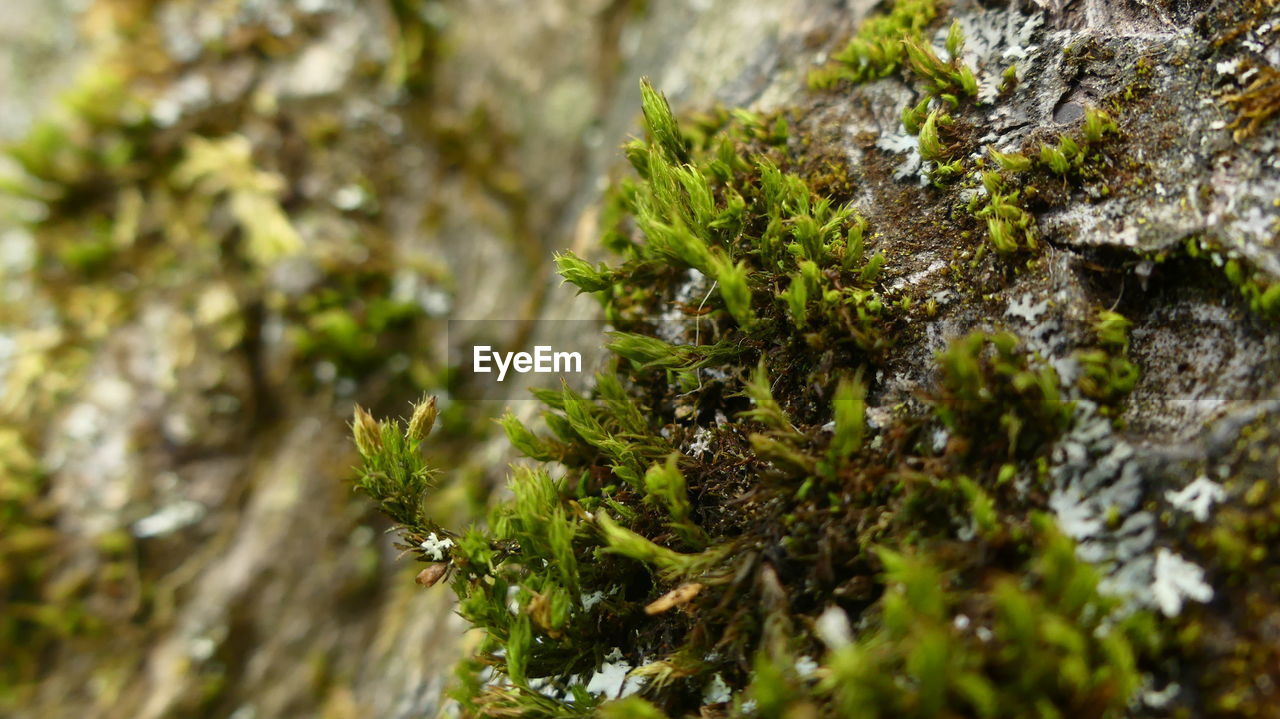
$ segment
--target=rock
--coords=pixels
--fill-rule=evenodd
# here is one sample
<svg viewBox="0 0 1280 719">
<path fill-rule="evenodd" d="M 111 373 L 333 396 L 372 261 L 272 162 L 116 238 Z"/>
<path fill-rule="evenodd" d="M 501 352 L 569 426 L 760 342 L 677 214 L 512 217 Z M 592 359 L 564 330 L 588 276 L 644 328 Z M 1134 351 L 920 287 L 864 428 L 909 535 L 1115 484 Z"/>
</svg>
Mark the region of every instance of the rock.
<svg viewBox="0 0 1280 719">
<path fill-rule="evenodd" d="M 978 93 L 941 132 L 967 175 L 945 182 L 901 117 L 923 94 L 906 70 L 823 94 L 805 83 L 880 6 L 871 2 L 489 2 L 301 2 L 91 1 L 86 9 L 22 0 L 4 17 L 0 94 L 24 100 L 0 120 L 0 135 L 27 138 L 15 157 L 29 184 L 4 199 L 0 243 L 8 305 L 0 325 L 0 467 L 15 478 L 0 500 L 15 510 L 5 535 L 28 537 L 31 549 L 1 548 L 0 595 L 36 618 L 0 618 L 0 637 L 29 637 L 1 677 L 27 716 L 421 716 L 437 712 L 464 637 L 446 591 L 419 587 L 366 501 L 349 492 L 356 456 L 345 425 L 356 400 L 383 415 L 406 414 L 422 390 L 443 388 L 444 352 L 445 319 L 512 320 L 502 332 L 555 342 L 578 333 L 599 308 L 552 274 L 552 250 L 599 256 L 603 193 L 626 165 L 619 146 L 639 129 L 638 77 L 649 76 L 683 114 L 722 105 L 785 115 L 812 186 L 852 201 L 868 222 L 868 249 L 887 258 L 877 286 L 886 304 L 911 300 L 894 347 L 869 379 L 868 414 L 886 429 L 938 387 L 935 354 L 972 329 L 1011 330 L 1078 402 L 1070 427 L 1045 450 L 1044 486 L 1031 492 L 1131 610 L 1158 609 L 1173 648 L 1132 711 L 1263 712 L 1276 699 L 1273 523 L 1276 413 L 1279 166 L 1272 86 L 1256 84 L 1280 67 L 1275 9 L 1260 2 L 958 2 L 924 36 L 942 58 L 952 19 L 961 26 Z M 1037 247 L 1006 256 L 992 249 L 987 221 L 969 209 L 993 204 L 976 171 L 994 166 L 986 147 L 1035 158 L 1064 134 L 1079 138 L 1087 110 L 1100 106 L 1116 121 L 1088 168 L 1054 181 L 1008 179 L 1021 193 L 1011 206 L 1031 218 Z M 510 449 L 489 427 L 493 408 L 441 399 L 438 455 L 461 483 L 500 487 Z M 1078 353 L 1100 347 L 1095 318 L 1112 308 L 1132 322 L 1124 355 L 1142 370 L 1132 391 L 1087 397 L 1076 380 L 1093 369 Z M 836 604 L 816 609 L 829 644 L 848 645 L 859 623 Z M 471 515 L 455 489 L 432 501 L 460 527 Z M 1179 509 L 1200 478 L 1216 483 L 1213 503 Z M 716 673 L 716 701 L 740 688 Z M 38 115 L 52 118 L 51 134 L 28 133 Z M 54 104 L 52 90 L 70 87 L 72 99 Z M 47 22 L 57 33 L 23 32 Z"/>
</svg>

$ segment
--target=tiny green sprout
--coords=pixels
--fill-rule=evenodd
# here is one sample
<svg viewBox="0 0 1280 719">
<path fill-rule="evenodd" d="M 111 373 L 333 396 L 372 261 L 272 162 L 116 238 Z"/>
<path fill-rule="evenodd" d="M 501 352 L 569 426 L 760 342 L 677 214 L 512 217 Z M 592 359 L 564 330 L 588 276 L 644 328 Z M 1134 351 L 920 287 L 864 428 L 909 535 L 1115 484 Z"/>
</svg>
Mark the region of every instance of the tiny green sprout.
<svg viewBox="0 0 1280 719">
<path fill-rule="evenodd" d="M 1237 286 L 1243 284 L 1244 280 L 1243 271 L 1238 260 L 1233 258 L 1228 260 L 1223 267 L 1223 272 L 1228 281 Z"/>
<path fill-rule="evenodd" d="M 904 38 L 902 43 L 907 55 L 908 63 L 911 68 L 920 78 L 930 82 L 938 89 L 943 89 L 953 85 L 953 70 L 951 66 L 940 59 L 929 44 L 923 41 L 919 42 L 910 38 Z"/>
<path fill-rule="evenodd" d="M 1006 92 L 1012 89 L 1017 84 L 1017 68 L 1016 63 L 1012 63 L 1002 72 L 1001 79 L 1000 92 Z"/>
<path fill-rule="evenodd" d="M 712 256 L 709 248 L 704 240 L 696 235 L 681 221 L 671 226 L 663 226 L 650 222 L 641 223 L 648 237 L 670 257 L 707 275 L 714 275 L 711 265 Z"/>
<path fill-rule="evenodd" d="M 976 96 L 978 93 L 978 86 L 976 78 L 970 68 L 962 63 L 956 73 L 956 82 L 964 93 L 971 96 Z"/>
<path fill-rule="evenodd" d="M 1263 312 L 1273 315 L 1280 314 L 1280 282 L 1276 282 L 1262 292 L 1258 299 L 1258 305 Z"/>
<path fill-rule="evenodd" d="M 797 328 L 802 329 L 807 325 L 807 311 L 808 293 L 806 284 L 800 274 L 792 274 L 789 287 L 780 294 L 786 305 L 793 322 Z"/>
<path fill-rule="evenodd" d="M 512 412 L 508 411 L 498 421 L 512 445 L 523 455 L 538 461 L 554 461 L 558 456 L 552 451 L 550 445 L 539 438 L 520 421 Z"/>
<path fill-rule="evenodd" d="M 670 580 L 701 574 L 710 570 L 727 554 L 729 547 L 714 547 L 697 554 L 683 554 L 657 544 L 639 534 L 621 526 L 606 512 L 602 510 L 595 513 L 596 524 L 605 542 L 604 552 L 622 555 L 657 568 L 663 577 Z"/>
<path fill-rule="evenodd" d="M 864 254 L 864 235 L 868 222 L 860 215 L 854 215 L 852 223 L 847 233 L 844 254 L 842 260 L 842 265 L 845 270 L 851 269 L 857 263 L 862 261 Z"/>
<path fill-rule="evenodd" d="M 1060 175 L 1065 175 L 1070 168 L 1070 162 L 1060 149 L 1042 143 L 1040 151 L 1040 159 L 1041 163 L 1053 172 Z"/>
<path fill-rule="evenodd" d="M 931 172 L 930 177 L 936 186 L 940 186 L 940 183 L 953 180 L 963 175 L 963 159 L 957 159 L 949 163 L 940 163 Z"/>
<path fill-rule="evenodd" d="M 743 394 L 752 400 L 754 407 L 739 414 L 739 417 L 747 418 L 757 421 L 775 431 L 798 436 L 794 427 L 783 411 L 780 405 L 773 397 L 764 357 L 761 357 L 749 381 L 744 386 Z"/>
<path fill-rule="evenodd" d="M 958 476 L 957 484 L 963 494 L 969 502 L 969 512 L 979 532 L 984 535 L 989 535 L 995 532 L 999 525 L 999 521 L 994 501 L 977 483 L 965 476 Z"/>
<path fill-rule="evenodd" d="M 687 520 L 691 509 L 688 499 L 684 477 L 677 465 L 678 454 L 673 453 L 667 457 L 664 464 L 652 464 L 646 472 L 644 479 L 645 489 L 651 499 L 663 505 L 670 513 L 675 521 L 680 522 Z"/>
<path fill-rule="evenodd" d="M 751 306 L 752 295 L 747 283 L 747 269 L 745 263 L 740 261 L 735 264 L 727 255 L 717 252 L 712 255 L 712 275 L 718 283 L 720 294 L 728 310 L 740 327 L 744 329 L 750 328 L 755 322 L 755 315 Z"/>
<path fill-rule="evenodd" d="M 945 153 L 939 137 L 937 127 L 939 111 L 935 110 L 929 114 L 924 123 L 920 128 L 919 139 L 919 151 L 922 158 L 928 161 L 938 162 L 945 158 Z"/>
<path fill-rule="evenodd" d="M 948 31 L 946 39 L 946 47 L 949 57 L 954 60 L 959 57 L 964 47 L 965 39 L 963 28 L 958 21 L 953 21 Z"/>
<path fill-rule="evenodd" d="M 1001 191 L 1003 184 L 1003 180 L 999 173 L 990 171 L 982 172 L 982 182 L 985 189 L 990 196 L 994 197 Z"/>
<path fill-rule="evenodd" d="M 634 139 L 623 145 L 623 152 L 628 161 L 640 177 L 648 179 L 649 175 L 649 145 L 642 140 Z"/>
<path fill-rule="evenodd" d="M 828 454 L 832 463 L 838 466 L 845 462 L 862 448 L 865 432 L 866 386 L 862 383 L 860 372 L 852 377 L 843 378 L 837 386 L 833 401 L 834 431 Z"/>
<path fill-rule="evenodd" d="M 904 129 L 908 134 L 915 135 L 919 134 L 920 128 L 928 115 L 928 106 L 932 96 L 926 95 L 915 106 L 909 105 L 903 107 L 901 119 Z"/>
<path fill-rule="evenodd" d="M 785 115 L 779 114 L 775 121 L 773 128 L 768 140 L 771 144 L 778 145 L 782 145 L 787 142 L 789 135 L 789 128 Z"/>
<path fill-rule="evenodd" d="M 780 468 L 789 470 L 795 474 L 802 475 L 812 474 L 815 470 L 816 464 L 815 460 L 789 443 L 760 433 L 754 433 L 749 436 L 749 440 L 754 451 L 763 458 L 772 462 Z"/>
<path fill-rule="evenodd" d="M 641 79 L 642 110 L 647 127 L 656 144 L 666 156 L 669 163 L 682 164 L 689 162 L 688 148 L 665 96 L 653 88 L 647 77 Z"/>
<path fill-rule="evenodd" d="M 424 502 L 429 492 L 436 488 L 438 472 L 425 463 L 419 444 L 429 430 L 427 426 L 436 408 L 432 399 L 425 399 L 417 405 L 409 422 L 378 421 L 367 411 L 357 406 L 354 413 L 352 428 L 354 437 L 362 462 L 355 484 L 378 504 L 379 508 L 401 527 L 406 543 L 400 546 L 417 551 L 433 561 L 448 561 L 449 549 L 454 546 L 454 535 L 441 528 L 425 511 Z"/>
<path fill-rule="evenodd" d="M 1005 463 L 1000 468 L 997 478 L 997 484 L 1006 484 L 1012 481 L 1016 476 L 1017 468 L 1015 464 L 1011 463 Z"/>
<path fill-rule="evenodd" d="M 735 108 L 730 111 L 730 115 L 739 123 L 749 136 L 758 133 L 764 126 L 764 119 L 757 113 L 744 108 Z"/>
<path fill-rule="evenodd" d="M 883 252 L 878 252 L 870 258 L 860 272 L 860 279 L 865 283 L 870 283 L 875 281 L 886 262 L 886 258 Z"/>
<path fill-rule="evenodd" d="M 611 272 L 602 264 L 597 268 L 593 268 L 589 263 L 569 251 L 562 254 L 554 254 L 554 261 L 557 266 L 558 273 L 563 277 L 565 282 L 575 285 L 578 289 L 579 294 L 586 292 L 592 293 L 605 291 L 612 286 L 612 279 Z"/>
<path fill-rule="evenodd" d="M 1018 244 L 1013 235 L 1012 225 L 1004 219 L 997 217 L 987 218 L 988 236 L 996 250 L 1002 253 L 1011 253 L 1017 250 Z"/>
<path fill-rule="evenodd" d="M 791 231 L 801 250 L 804 257 L 814 261 L 824 261 L 825 255 L 822 233 L 815 219 L 808 215 L 801 215 L 793 219 Z"/>
<path fill-rule="evenodd" d="M 798 263 L 799 273 L 806 285 L 807 289 L 816 294 L 820 294 L 822 283 L 822 273 L 816 262 L 808 260 L 803 260 Z"/>
<path fill-rule="evenodd" d="M 693 363 L 696 358 L 693 350 L 689 347 L 672 345 L 656 338 L 631 333 L 614 332 L 609 334 L 612 341 L 606 344 L 606 348 L 624 358 L 635 362 L 643 367 L 659 367 L 669 369 L 682 369 Z"/>
<path fill-rule="evenodd" d="M 1088 107 L 1085 111 L 1083 134 L 1086 141 L 1091 144 L 1100 142 L 1106 133 L 1118 133 L 1118 127 L 1112 118 L 1103 110 L 1093 107 Z"/>
<path fill-rule="evenodd" d="M 668 456 L 664 464 L 652 464 L 644 476 L 644 488 L 651 501 L 661 504 L 671 516 L 671 528 L 675 530 L 688 545 L 701 549 L 707 545 L 708 539 L 704 531 L 690 520 L 691 505 L 689 501 L 685 479 L 677 465 L 677 453 Z"/>
<path fill-rule="evenodd" d="M 1094 330 L 1100 342 L 1108 348 L 1122 352 L 1127 351 L 1129 342 L 1127 334 L 1132 322 L 1120 314 L 1109 310 L 1100 310 L 1097 315 L 1094 324 Z"/>
<path fill-rule="evenodd" d="M 1073 160 L 1078 162 L 1083 159 L 1083 149 L 1071 137 L 1064 135 L 1060 137 L 1058 145 L 1059 151 L 1069 160 Z"/>
<path fill-rule="evenodd" d="M 989 155 L 996 164 L 1003 170 L 1014 172 L 1021 172 L 1030 169 L 1032 161 L 1024 155 L 1017 153 L 1003 153 L 998 151 L 992 146 L 988 146 L 987 149 Z"/>
</svg>

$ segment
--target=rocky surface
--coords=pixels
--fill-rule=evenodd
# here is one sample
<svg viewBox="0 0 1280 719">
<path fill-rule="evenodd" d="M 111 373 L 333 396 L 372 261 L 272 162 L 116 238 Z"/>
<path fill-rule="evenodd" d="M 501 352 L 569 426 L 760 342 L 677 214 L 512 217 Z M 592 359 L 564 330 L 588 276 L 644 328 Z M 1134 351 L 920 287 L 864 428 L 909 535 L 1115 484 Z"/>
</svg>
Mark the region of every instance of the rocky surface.
<svg viewBox="0 0 1280 719">
<path fill-rule="evenodd" d="M 355 400 L 394 415 L 422 390 L 445 393 L 441 463 L 457 468 L 438 510 L 462 525 L 504 476 L 505 441 L 492 437 L 489 406 L 448 403 L 439 340 L 447 319 L 561 319 L 593 316 L 596 305 L 567 291 L 549 271 L 552 249 L 597 253 L 602 193 L 623 165 L 619 144 L 637 128 L 637 79 L 644 74 L 687 112 L 720 104 L 791 112 L 794 133 L 832 164 L 830 183 L 850 190 L 886 258 L 885 299 L 916 298 L 909 339 L 876 380 L 873 412 L 895 413 L 933 385 L 933 354 L 970 329 L 1013 329 L 1072 386 L 1097 308 L 1115 308 L 1133 321 L 1130 354 L 1143 373 L 1114 420 L 1082 397 L 1074 427 L 1051 451 L 1049 505 L 1083 557 L 1106 569 L 1110 589 L 1184 628 L 1186 657 L 1150 677 L 1134 711 L 1154 714 L 1179 705 L 1263 716 L 1276 691 L 1274 635 L 1280 616 L 1266 522 L 1275 500 L 1276 312 L 1249 306 L 1279 279 L 1277 126 L 1237 118 L 1267 100 L 1254 84 L 1280 67 L 1279 17 L 1267 2 L 1088 1 L 954 4 L 982 100 L 955 139 L 974 157 L 1047 143 L 1079 126 L 1086 106 L 1106 106 L 1119 125 L 1102 171 L 1070 189 L 1043 182 L 1026 195 L 1044 249 L 1027 273 L 975 257 L 984 232 L 953 194 L 927 186 L 933 169 L 899 119 L 919 91 L 899 76 L 829 93 L 810 92 L 804 81 L 875 8 L 875 3 L 585 0 L 440 2 L 96 0 L 83 9 L 21 1 L 0 29 L 7 64 L 0 95 L 24 100 L 4 116 L 3 135 L 17 138 L 45 115 L 65 129 L 50 143 L 27 134 L 27 171 L 40 181 L 5 202 L 2 420 L 8 533 L 26 540 L 0 545 L 6 613 L 0 651 L 14 653 L 4 688 L 15 716 L 411 717 L 437 713 L 465 635 L 444 591 L 418 588 L 365 501 L 352 495 L 347 419 Z M 529 327 L 551 338 L 575 326 L 544 321 Z M 78 87 L 78 101 L 52 103 L 54 87 Z M 42 22 L 60 30 L 56 42 L 30 31 Z M 948 25 L 929 28 L 941 53 Z M 1008 66 L 1016 66 L 1016 85 L 1000 90 Z"/>
</svg>

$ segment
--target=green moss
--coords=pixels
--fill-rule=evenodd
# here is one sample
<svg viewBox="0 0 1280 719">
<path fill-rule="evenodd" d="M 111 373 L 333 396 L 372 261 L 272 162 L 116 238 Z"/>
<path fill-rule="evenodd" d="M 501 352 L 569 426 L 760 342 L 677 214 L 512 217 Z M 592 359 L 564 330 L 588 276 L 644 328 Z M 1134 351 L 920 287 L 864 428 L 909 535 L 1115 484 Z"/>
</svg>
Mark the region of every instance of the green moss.
<svg viewBox="0 0 1280 719">
<path fill-rule="evenodd" d="M 983 455 L 993 450 L 1013 456 L 1033 452 L 1067 426 L 1071 415 L 1071 403 L 1059 397 L 1057 373 L 1047 365 L 1036 367 L 1020 349 L 1017 337 L 1008 333 L 989 335 L 977 332 L 955 341 L 939 358 L 942 377 L 941 393 L 936 401 L 937 415 L 948 428 L 973 442 L 983 443 Z M 992 432 L 998 428 L 1002 434 Z"/>
<path fill-rule="evenodd" d="M 896 0 L 887 13 L 873 16 L 865 21 L 855 35 L 841 51 L 834 55 L 828 64 L 810 73 L 809 86 L 816 88 L 830 88 L 842 81 L 860 83 L 888 76 L 900 67 L 908 59 L 907 38 L 919 42 L 925 29 L 937 16 L 937 0 Z"/>
<path fill-rule="evenodd" d="M 1076 558 L 1072 543 L 1054 532 L 1050 519 L 1037 518 L 1039 556 L 1021 578 L 997 577 L 979 591 L 954 592 L 954 580 L 929 557 L 881 550 L 887 588 L 871 630 L 862 630 L 857 640 L 830 652 L 828 673 L 817 689 L 830 693 L 843 716 L 976 716 L 980 717 L 1121 716 L 1140 679 L 1136 663 L 1136 639 L 1144 635 L 1146 617 L 1134 616 L 1115 624 L 1105 620 L 1115 603 L 1097 592 L 1097 572 Z"/>
<path fill-rule="evenodd" d="M 455 695 L 469 713 L 552 717 L 633 711 L 657 717 L 726 711 L 734 715 L 785 716 L 791 713 L 945 716 L 1120 715 L 1138 684 L 1138 655 L 1151 650 L 1147 614 L 1117 617 L 1115 604 L 1097 593 L 1097 573 L 1075 559 L 1072 543 L 1055 532 L 1015 477 L 1043 477 L 1048 446 L 1071 424 L 1072 404 L 1060 396 L 1057 374 L 1012 335 L 976 333 L 954 341 L 937 359 L 938 384 L 921 412 L 903 411 L 871 428 L 864 415 L 898 318 L 911 304 L 885 304 L 877 283 L 888 261 L 867 233 L 876 226 L 817 190 L 795 168 L 803 163 L 758 130 L 768 124 L 728 112 L 686 133 L 658 92 L 641 87 L 647 134 L 625 148 L 637 175 L 618 190 L 606 243 L 620 255 L 616 264 L 593 266 L 570 254 L 557 259 L 565 280 L 598 297 L 617 330 L 608 345 L 618 361 L 598 377 L 593 394 L 539 390 L 548 434 L 539 436 L 510 415 L 500 420 L 514 446 L 531 459 L 561 466 L 513 469 L 510 501 L 493 506 L 484 524 L 450 532 L 429 517 L 420 457 L 395 424 L 365 421 L 363 487 L 401 512 L 407 548 L 430 565 L 447 564 L 462 615 L 485 635 Z M 585 690 L 597 669 L 625 661 L 643 696 L 611 704 Z M 653 318 L 691 281 L 707 299 L 659 337 Z M 1096 328 L 1101 347 L 1122 357 L 1126 342 L 1122 317 L 1103 313 Z M 861 627 L 855 641 L 836 642 L 814 628 L 828 611 Z M 703 693 L 722 684 L 731 697 L 725 706 L 709 707 Z M 698 420 L 709 407 L 725 412 L 719 424 Z M 696 436 L 707 451 L 683 453 Z M 817 662 L 817 670 L 800 672 L 801 657 Z M 473 676 L 481 665 L 494 671 L 485 682 Z"/>
<path fill-rule="evenodd" d="M 1198 693 L 1200 700 L 1183 708 L 1188 714 L 1217 717 L 1240 716 L 1265 716 L 1280 700 L 1280 689 L 1272 680 L 1280 653 L 1265 629 L 1277 620 L 1280 561 L 1275 549 L 1280 527 L 1280 487 L 1276 480 L 1280 459 L 1280 430 L 1273 415 L 1266 415 L 1243 429 L 1234 445 L 1220 459 L 1225 497 L 1214 506 L 1212 517 L 1204 522 L 1183 519 L 1188 554 L 1209 572 L 1206 579 L 1215 589 L 1215 604 L 1231 608 L 1225 613 L 1195 605 L 1176 619 L 1172 652 L 1178 658 L 1174 679 Z"/>
<path fill-rule="evenodd" d="M 1272 318 L 1280 317 L 1280 282 L 1258 269 L 1249 261 L 1211 238 L 1193 236 L 1184 242 L 1184 251 L 1189 258 L 1207 263 L 1221 273 L 1231 285 L 1235 287 L 1253 312 L 1263 317 Z"/>
<path fill-rule="evenodd" d="M 1033 215 L 1024 209 L 1025 197 L 1034 187 L 1037 176 L 1049 175 L 1061 183 L 1072 181 L 1083 183 L 1099 173 L 1097 165 L 1106 161 L 1100 150 L 1107 137 L 1118 133 L 1118 127 L 1108 114 L 1098 108 L 1086 108 L 1084 119 L 1078 133 L 1062 134 L 1054 144 L 1041 143 L 1038 152 L 1031 157 L 1020 152 L 1003 153 L 988 145 L 986 152 L 999 170 L 982 171 L 982 161 L 963 170 L 981 171 L 982 193 L 975 191 L 967 207 L 975 218 L 985 223 L 988 242 L 999 253 L 1007 255 L 1023 250 L 1034 250 L 1037 246 L 1037 233 Z"/>
</svg>

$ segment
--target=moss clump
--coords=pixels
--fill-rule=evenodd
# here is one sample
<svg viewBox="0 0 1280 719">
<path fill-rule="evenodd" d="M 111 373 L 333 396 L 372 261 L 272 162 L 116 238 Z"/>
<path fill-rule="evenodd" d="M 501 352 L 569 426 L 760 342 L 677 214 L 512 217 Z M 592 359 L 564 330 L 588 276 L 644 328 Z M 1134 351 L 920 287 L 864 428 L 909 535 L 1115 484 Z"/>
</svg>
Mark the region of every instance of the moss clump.
<svg viewBox="0 0 1280 719">
<path fill-rule="evenodd" d="M 1139 367 L 1127 358 L 1129 347 L 1128 332 L 1131 322 L 1117 312 L 1102 309 L 1096 315 L 1093 328 L 1099 344 L 1098 348 L 1077 351 L 1074 356 L 1082 370 L 1077 382 L 1084 395 L 1105 405 L 1115 403 L 1132 391 L 1139 377 Z"/>
<path fill-rule="evenodd" d="M 877 717 L 920 716 L 1032 717 L 1055 716 L 1121 716 L 1126 698 L 1140 685 L 1134 639 L 1149 632 L 1148 617 L 1136 616 L 1114 623 L 1107 619 L 1117 604 L 1099 595 L 1096 570 L 1075 558 L 1073 543 L 1054 531 L 1049 517 L 1039 516 L 1036 523 L 1038 556 L 1021 577 L 998 576 L 976 591 L 957 592 L 952 589 L 954 579 L 927 558 L 881 550 L 886 586 L 872 630 L 861 632 L 857 640 L 831 650 L 828 669 L 817 688 L 830 692 L 842 716 Z M 760 716 L 785 716 L 783 712 L 760 712 Z"/>
<path fill-rule="evenodd" d="M 1040 204 L 1047 199 L 1040 187 L 1051 188 L 1059 185 L 1065 190 L 1068 182 L 1085 183 L 1099 178 L 1107 160 L 1100 150 L 1107 137 L 1120 132 L 1115 122 L 1105 111 L 1092 107 L 1085 109 L 1083 121 L 1077 132 L 1060 134 L 1053 144 L 1040 143 L 1038 151 L 1029 155 L 1022 152 L 1001 152 L 988 145 L 987 154 L 996 167 L 987 171 L 981 159 L 965 170 L 977 173 L 981 180 L 981 191 L 975 189 L 967 207 L 975 219 L 985 222 L 988 242 L 1000 254 L 1010 254 L 1023 249 L 1034 250 L 1037 246 L 1037 233 L 1033 216 L 1026 208 L 1026 196 L 1035 193 Z"/>
<path fill-rule="evenodd" d="M 690 268 L 710 280 L 714 288 L 701 306 L 684 308 L 690 319 L 710 310 L 707 321 L 695 323 L 716 338 L 730 328 L 757 343 L 790 336 L 779 327 L 806 328 L 810 323 L 830 331 L 809 341 L 851 346 L 858 355 L 876 351 L 884 345 L 882 332 L 889 314 L 874 284 L 885 261 L 882 255 L 869 252 L 865 241 L 867 224 L 851 206 L 816 194 L 798 175 L 785 169 L 792 159 L 778 143 L 779 133 L 764 133 L 763 123 L 742 114 L 731 119 L 717 134 L 690 137 L 679 130 L 665 100 L 645 83 L 642 88 L 646 121 L 651 133 L 650 142 L 636 141 L 625 148 L 641 182 L 627 181 L 618 188 L 615 211 L 619 221 L 606 240 L 624 258 L 624 265 L 613 271 L 596 270 L 569 254 L 558 259 L 567 279 L 583 291 L 599 292 L 609 319 L 623 329 L 651 329 L 662 299 L 646 289 L 654 279 L 673 281 Z M 630 340 L 615 344 L 623 356 L 643 364 L 673 366 L 675 352 L 651 344 L 643 349 Z M 680 334 L 695 322 L 674 329 Z M 637 230 L 643 242 L 630 236 Z"/>
<path fill-rule="evenodd" d="M 38 676 L 42 657 L 56 641 L 85 633 L 99 624 L 80 601 L 80 589 L 91 577 L 58 581 L 57 565 L 66 559 L 57 532 L 52 528 L 53 512 L 44 496 L 45 484 L 36 459 L 31 453 L 27 439 L 13 428 L 0 428 L 0 602 L 6 608 L 0 617 L 0 647 L 5 650 L 0 660 L 0 707 L 19 700 L 21 689 Z"/>
<path fill-rule="evenodd" d="M 980 443 L 975 449 L 985 456 L 1005 454 L 1016 456 L 1032 452 L 1066 428 L 1070 419 L 1071 405 L 1059 396 L 1057 373 L 1049 366 L 1034 367 L 1025 353 L 1019 350 L 1017 337 L 1007 332 L 989 336 L 978 331 L 956 341 L 939 357 L 942 376 L 942 391 L 937 403 L 937 414 L 948 429 L 972 442 Z"/>
<path fill-rule="evenodd" d="M 980 716 L 1120 715 L 1138 683 L 1137 656 L 1148 649 L 1145 613 L 1120 621 L 1097 591 L 1097 578 L 1043 516 L 1042 471 L 1050 443 L 1071 424 L 1072 404 L 1060 396 L 1056 374 L 1011 334 L 960 337 L 938 357 L 938 387 L 926 402 L 871 425 L 865 413 L 897 319 L 876 288 L 885 260 L 866 240 L 867 224 L 850 208 L 818 194 L 788 166 L 800 162 L 751 123 L 732 117 L 710 132 L 684 132 L 657 91 L 641 86 L 648 136 L 625 147 L 638 178 L 621 184 L 607 241 L 622 263 L 596 266 L 567 253 L 557 259 L 565 279 L 598 297 L 619 330 L 609 345 L 618 361 L 598 377 L 592 394 L 539 390 L 549 434 L 540 436 L 509 415 L 501 421 L 513 445 L 531 459 L 558 467 L 519 467 L 510 478 L 511 500 L 493 507 L 484 523 L 449 535 L 422 511 L 422 458 L 395 424 L 363 420 L 364 487 L 378 500 L 420 512 L 398 520 L 419 560 L 449 567 L 461 614 L 485 635 L 475 656 L 463 664 L 457 698 L 468 712 L 481 715 L 576 716 L 589 714 L 781 716 L 800 709 L 834 717 L 853 710 L 941 717 L 960 711 Z M 681 305 L 689 320 L 654 320 L 691 285 L 701 303 Z M 1116 338 L 1115 322 L 1101 323 L 1105 343 Z M 629 690 L 640 696 L 608 703 Z"/>
<path fill-rule="evenodd" d="M 918 53 L 923 31 L 937 16 L 937 0 L 896 0 L 887 13 L 869 18 L 841 51 L 832 57 L 828 64 L 811 72 L 809 79 L 810 86 L 816 88 L 830 88 L 842 81 L 860 83 L 888 76 L 908 60 L 908 44 L 915 45 Z"/>
<path fill-rule="evenodd" d="M 1260 316 L 1268 318 L 1280 317 L 1280 281 L 1276 281 L 1267 274 L 1257 269 L 1251 262 L 1213 240 L 1205 237 L 1190 237 L 1184 244 L 1185 253 L 1191 259 L 1205 261 L 1217 269 L 1228 282 L 1237 289 L 1252 311 Z"/>
<path fill-rule="evenodd" d="M 1280 617 L 1280 566 L 1275 549 L 1280 535 L 1280 428 L 1274 414 L 1268 414 L 1243 429 L 1235 442 L 1215 462 L 1221 474 L 1223 495 L 1206 521 L 1193 521 L 1194 516 L 1180 513 L 1192 558 L 1206 568 L 1215 593 L 1214 606 L 1194 605 L 1177 618 L 1170 649 L 1179 657 L 1170 678 L 1197 693 L 1201 699 L 1177 706 L 1175 716 L 1208 716 L 1213 717 L 1268 716 L 1280 702 L 1280 650 L 1269 634 Z"/>
</svg>

